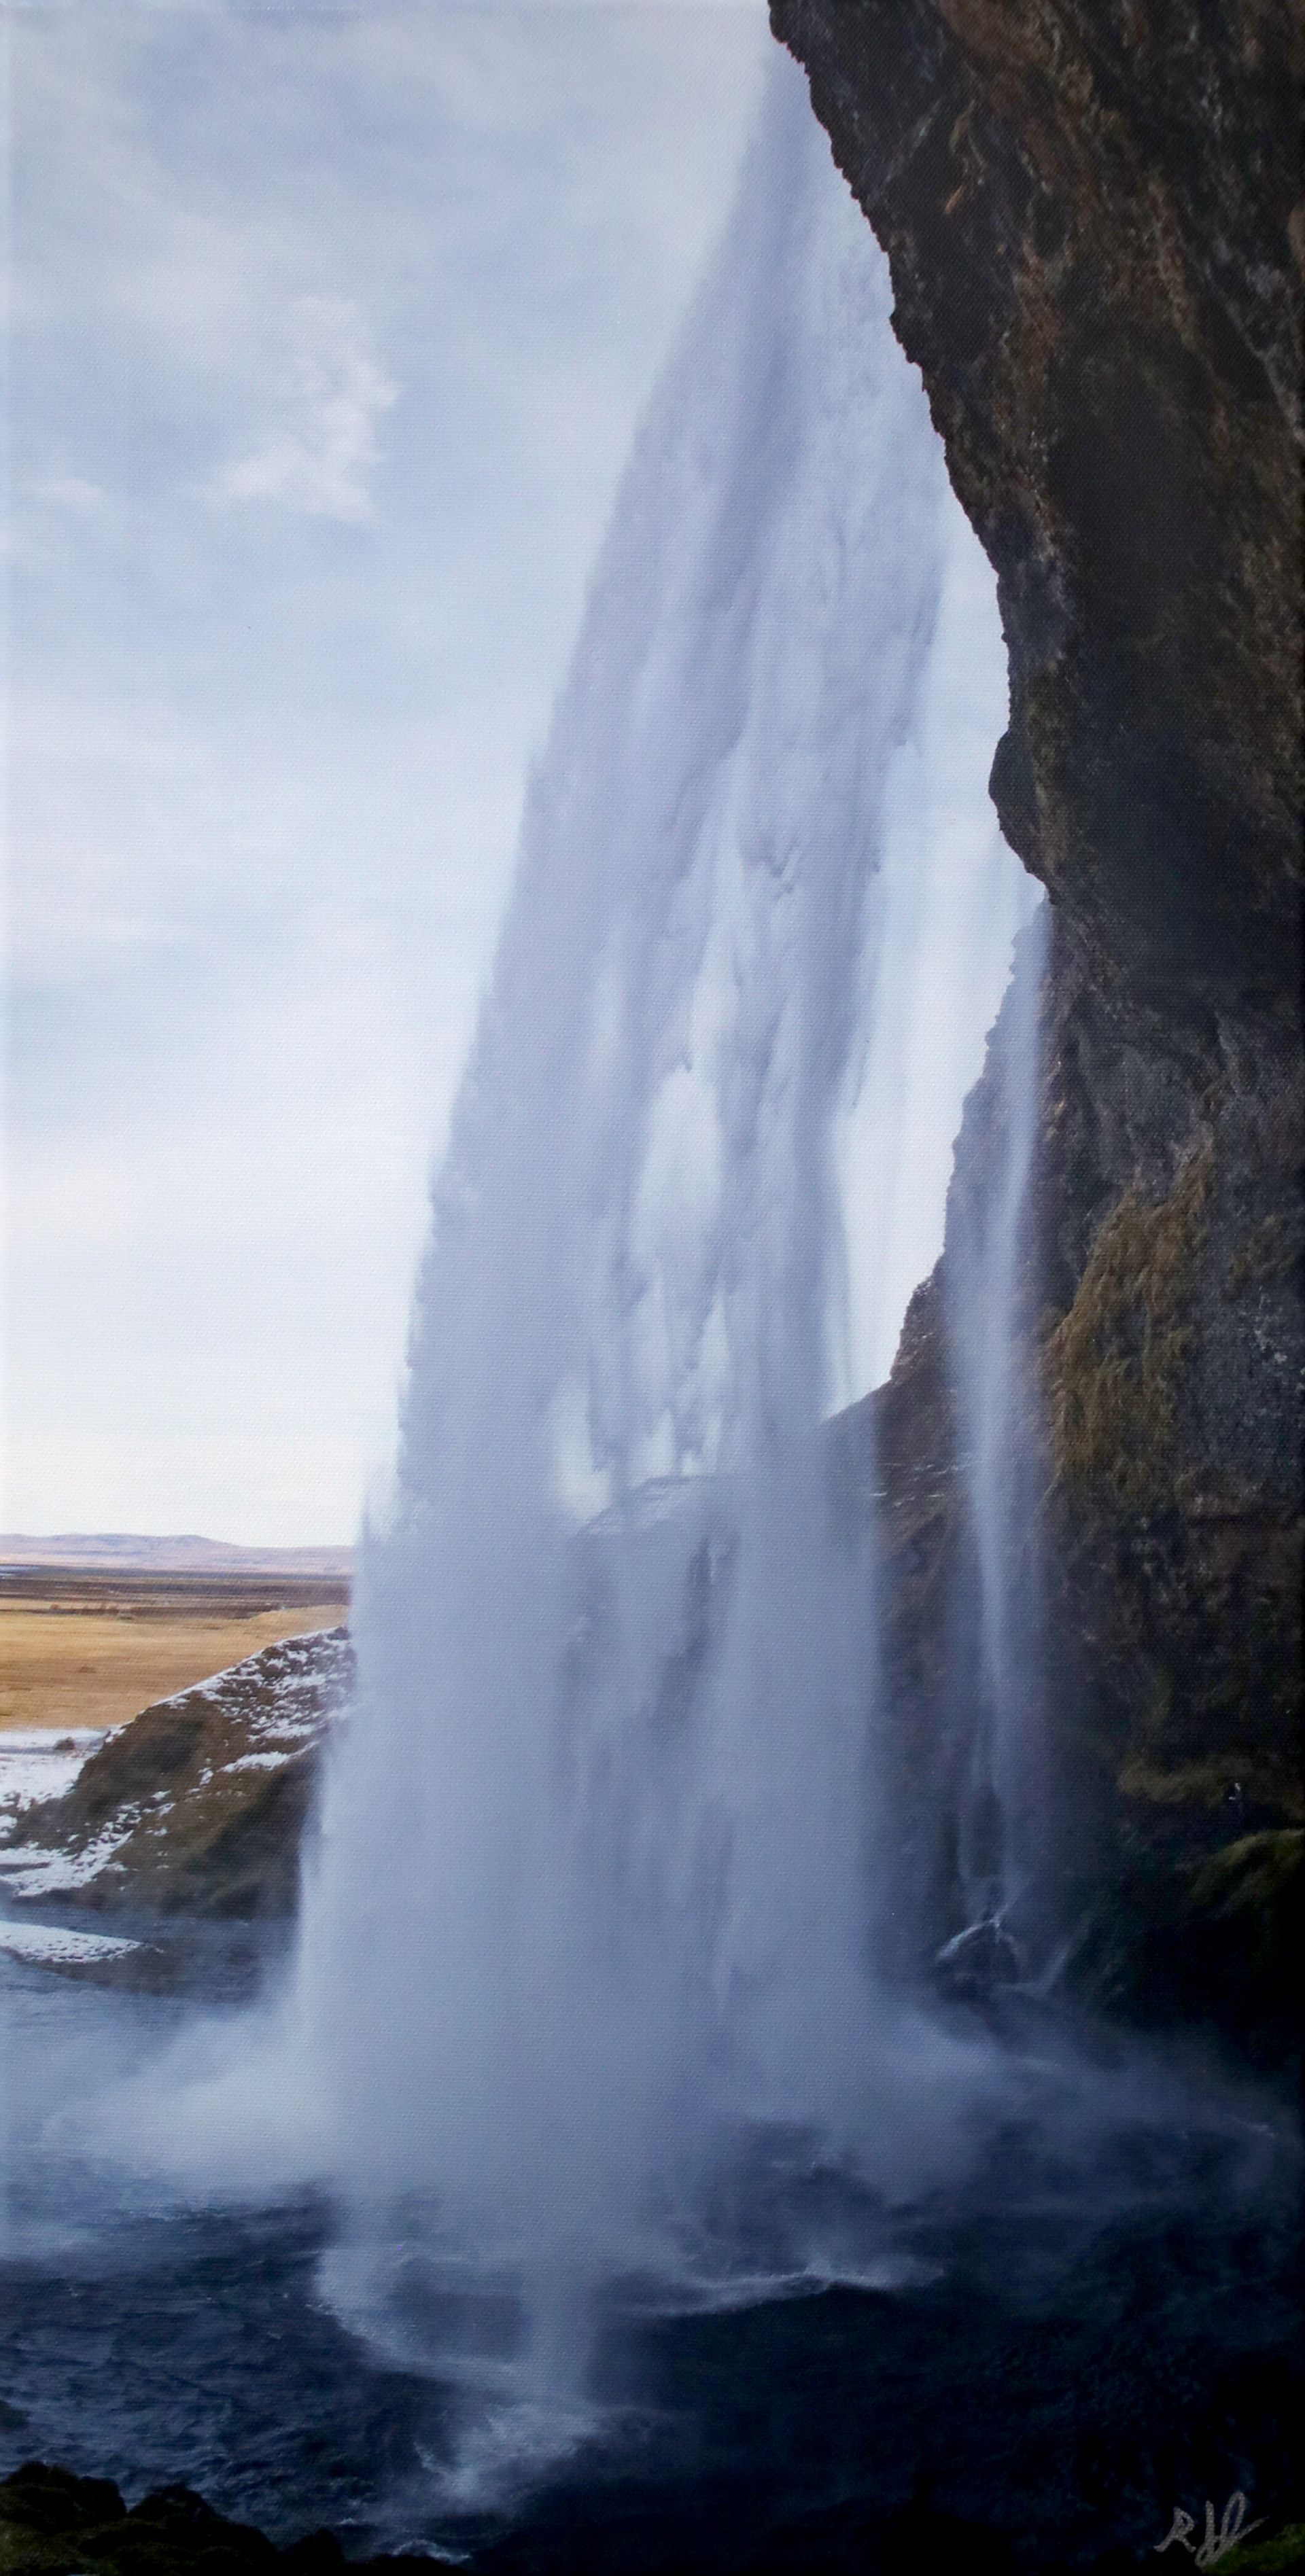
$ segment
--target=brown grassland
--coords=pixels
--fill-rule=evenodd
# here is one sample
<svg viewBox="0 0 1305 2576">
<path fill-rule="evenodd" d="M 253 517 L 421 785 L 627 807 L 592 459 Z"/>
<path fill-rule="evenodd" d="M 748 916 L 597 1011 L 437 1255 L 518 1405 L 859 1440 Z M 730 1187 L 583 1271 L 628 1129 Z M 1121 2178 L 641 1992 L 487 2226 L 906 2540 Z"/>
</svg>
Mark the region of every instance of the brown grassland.
<svg viewBox="0 0 1305 2576">
<path fill-rule="evenodd" d="M 347 1584 L 329 1577 L 261 1585 L 246 1578 L 176 1578 L 78 1572 L 65 1575 L 48 1569 L 8 1581 L 0 1598 L 0 1728 L 68 1729 L 119 1724 L 155 1701 L 190 1687 L 280 1638 L 338 1624 L 347 1616 Z"/>
</svg>

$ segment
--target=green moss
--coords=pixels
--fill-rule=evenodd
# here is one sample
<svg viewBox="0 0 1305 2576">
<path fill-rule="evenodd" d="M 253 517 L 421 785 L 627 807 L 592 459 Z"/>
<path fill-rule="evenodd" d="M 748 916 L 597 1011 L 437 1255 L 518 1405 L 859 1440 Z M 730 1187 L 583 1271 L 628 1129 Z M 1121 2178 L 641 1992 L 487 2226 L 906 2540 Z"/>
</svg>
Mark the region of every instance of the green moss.
<svg viewBox="0 0 1305 2576">
<path fill-rule="evenodd" d="M 1264 2539 L 1256 2539 L 1245 2546 L 1237 2545 L 1228 2553 L 1229 2576 L 1289 2576 L 1289 2571 L 1305 2568 L 1305 2523 L 1295 2523 Z"/>
<path fill-rule="evenodd" d="M 1305 1828 L 1285 1828 L 1246 1835 L 1200 1866 L 1190 1879 L 1191 1912 L 1227 1922 L 1240 1915 L 1253 1918 L 1271 1947 L 1273 1933 L 1292 1908 L 1299 1908 L 1305 1877 Z"/>
<path fill-rule="evenodd" d="M 31 2462 L 0 2484 L 0 2576 L 180 2576 L 188 2569 L 201 2576 L 256 2576 L 277 2564 L 278 2552 L 264 2535 L 224 2518 L 183 2486 L 160 2490 L 127 2512 L 118 2489 L 105 2480 L 83 2479 L 56 2467 Z M 343 2558 L 329 2546 L 316 2554 L 319 2570 L 343 2566 Z"/>
<path fill-rule="evenodd" d="M 1171 1488 L 1177 1388 L 1193 1336 L 1182 1318 L 1188 1302 L 1199 1223 L 1210 1187 L 1213 1150 L 1208 1142 L 1188 1157 L 1166 1199 L 1149 1204 L 1133 1189 L 1124 1194 L 1098 1233 L 1073 1302 L 1047 1345 L 1053 1450 L 1058 1478 L 1078 1484 L 1104 1479 L 1122 1508 L 1145 1509 Z"/>
<path fill-rule="evenodd" d="M 1225 1803 L 1234 1774 L 1246 1795 L 1256 1804 L 1276 1808 L 1290 1820 L 1303 1812 L 1299 1783 L 1289 1764 L 1271 1752 L 1238 1745 L 1230 1729 L 1226 1744 L 1219 1752 L 1185 1760 L 1176 1757 L 1166 1761 L 1159 1747 L 1150 1752 L 1135 1748 L 1127 1754 L 1118 1772 L 1118 1788 L 1124 1797 L 1158 1807 L 1181 1807 L 1214 1810 Z"/>
<path fill-rule="evenodd" d="M 1239 2054 L 1266 2068 L 1288 2065 L 1299 2047 L 1298 1974 L 1305 1920 L 1305 1830 L 1294 1828 L 1249 1834 L 1203 1863 L 1168 1866 L 1153 1861 L 1120 1876 L 1098 1914 L 1080 1961 L 1080 1973 L 1098 2003 L 1149 2025 L 1204 2023 L 1218 2029 Z"/>
<path fill-rule="evenodd" d="M 1229 1787 L 1229 1763 L 1228 1758 L 1164 1765 L 1136 1751 L 1127 1756 L 1119 1771 L 1118 1785 L 1122 1795 L 1151 1805 L 1214 1808 L 1221 1806 Z"/>
</svg>

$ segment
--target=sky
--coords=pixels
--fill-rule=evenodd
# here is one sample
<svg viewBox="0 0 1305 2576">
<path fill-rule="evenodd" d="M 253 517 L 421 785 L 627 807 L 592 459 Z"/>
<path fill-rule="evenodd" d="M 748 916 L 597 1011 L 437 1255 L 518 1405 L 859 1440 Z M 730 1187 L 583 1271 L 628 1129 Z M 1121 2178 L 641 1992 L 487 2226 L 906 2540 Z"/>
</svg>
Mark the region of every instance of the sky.
<svg viewBox="0 0 1305 2576">
<path fill-rule="evenodd" d="M 624 0 L 256 6 L 208 0 L 12 0 L 5 12 L 10 144 L 8 543 L 7 1482 L 1 1517 L 8 1530 L 198 1531 L 255 1544 L 348 1540 L 387 1460 L 428 1191 L 510 880 L 517 821 L 634 425 L 727 204 L 770 41 L 760 0 Z"/>
</svg>

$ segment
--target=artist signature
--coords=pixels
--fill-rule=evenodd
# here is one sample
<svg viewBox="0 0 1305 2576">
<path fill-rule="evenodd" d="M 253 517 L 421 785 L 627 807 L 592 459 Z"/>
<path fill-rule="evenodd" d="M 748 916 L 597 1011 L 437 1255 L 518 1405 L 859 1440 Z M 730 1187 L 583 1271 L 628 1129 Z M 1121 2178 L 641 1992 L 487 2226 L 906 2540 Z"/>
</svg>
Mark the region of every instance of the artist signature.
<svg viewBox="0 0 1305 2576">
<path fill-rule="evenodd" d="M 1223 2555 L 1253 2531 L 1262 2527 L 1262 2519 L 1246 2525 L 1247 2498 L 1237 2490 L 1229 2499 L 1217 2532 L 1213 2505 L 1208 2499 L 1205 2508 L 1205 2531 L 1203 2540 L 1195 2547 L 1188 2536 L 1197 2528 L 1194 2519 L 1180 2508 L 1175 2509 L 1172 2526 L 1165 2539 L 1155 2546 L 1155 2555 L 1167 2551 L 1176 2541 L 1193 2556 L 1198 2568 L 1214 2567 Z"/>
</svg>

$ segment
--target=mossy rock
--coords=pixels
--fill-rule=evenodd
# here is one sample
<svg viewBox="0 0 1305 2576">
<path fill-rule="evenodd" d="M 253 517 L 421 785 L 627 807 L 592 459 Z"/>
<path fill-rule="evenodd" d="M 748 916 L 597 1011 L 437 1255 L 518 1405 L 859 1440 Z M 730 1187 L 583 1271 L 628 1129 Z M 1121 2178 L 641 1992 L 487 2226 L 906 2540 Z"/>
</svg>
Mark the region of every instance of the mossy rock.
<svg viewBox="0 0 1305 2576">
<path fill-rule="evenodd" d="M 278 2568 L 290 2576 L 341 2576 L 349 2564 L 354 2576 L 393 2576 L 430 2564 L 425 2556 L 383 2554 L 360 2562 L 347 2562 L 339 2541 L 330 2533 L 316 2532 L 281 2549 L 256 2529 L 224 2518 L 193 2490 L 178 2484 L 153 2492 L 128 2511 L 115 2484 L 30 2461 L 0 2482 L 0 2576 L 266 2576 Z"/>
<path fill-rule="evenodd" d="M 1163 1498 L 1170 1483 L 1178 1385 L 1191 1348 L 1192 1332 L 1185 1316 L 1193 1285 L 1200 1224 L 1210 1190 L 1213 1150 L 1208 1140 L 1187 1156 L 1167 1197 L 1149 1204 L 1132 1188 L 1122 1195 L 1098 1232 L 1069 1311 L 1050 1337 L 1047 1353 L 1053 1450 L 1059 1475 L 1072 1485 L 1104 1481 L 1120 1508 L 1144 1509 Z"/>
<path fill-rule="evenodd" d="M 1079 1976 L 1094 2000 L 1150 2027 L 1187 2022 L 1211 2026 L 1254 2063 L 1280 2066 L 1300 2047 L 1300 1963 L 1305 1932 L 1305 1828 L 1251 1833 L 1197 1865 L 1143 1868 L 1116 1880 L 1101 1904 L 1094 1929 L 1080 1956 Z"/>
<path fill-rule="evenodd" d="M 1289 2576 L 1289 2571 L 1305 2569 L 1305 2523 L 1295 2523 L 1266 2538 L 1253 2540 L 1245 2546 L 1238 2546 L 1228 2554 L 1230 2576 Z"/>
<path fill-rule="evenodd" d="M 1298 1914 L 1305 1882 L 1305 1827 L 1248 1834 L 1198 1867 L 1192 1876 L 1188 1903 L 1193 1917 L 1230 1921 L 1245 1917 L 1252 1925 L 1256 1944 L 1254 1964 L 1268 1971 L 1284 1932 L 1295 1927 L 1283 1921 L 1284 1914 Z"/>
<path fill-rule="evenodd" d="M 0 2576 L 92 2576 L 170 2576 L 193 2569 L 205 2576 L 252 2576 L 277 2564 L 278 2551 L 258 2532 L 226 2520 L 189 2489 L 173 2486 L 149 2496 L 129 2513 L 116 2486 L 106 2480 L 80 2477 L 60 2468 L 30 2461 L 0 2484 Z"/>
</svg>

